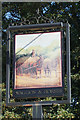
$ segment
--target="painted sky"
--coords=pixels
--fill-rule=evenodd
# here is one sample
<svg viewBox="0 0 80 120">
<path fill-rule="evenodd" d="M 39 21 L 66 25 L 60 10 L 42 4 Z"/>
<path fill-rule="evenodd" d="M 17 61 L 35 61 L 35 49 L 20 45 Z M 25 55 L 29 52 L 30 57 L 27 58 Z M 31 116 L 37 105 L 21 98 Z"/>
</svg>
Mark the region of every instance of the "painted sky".
<svg viewBox="0 0 80 120">
<path fill-rule="evenodd" d="M 46 47 L 50 45 L 50 44 L 54 42 L 55 43 L 58 45 L 59 48 L 61 43 L 60 41 L 61 39 L 61 32 L 49 32 L 51 33 L 46 33 L 32 34 L 16 35 L 15 37 L 16 43 L 16 49 L 21 48 L 22 48 L 28 44 L 29 44 L 27 47 L 24 48 L 26 49 L 32 46 L 39 46 L 40 45 L 42 47 Z M 29 43 L 33 40 L 35 40 L 30 44 Z"/>
</svg>

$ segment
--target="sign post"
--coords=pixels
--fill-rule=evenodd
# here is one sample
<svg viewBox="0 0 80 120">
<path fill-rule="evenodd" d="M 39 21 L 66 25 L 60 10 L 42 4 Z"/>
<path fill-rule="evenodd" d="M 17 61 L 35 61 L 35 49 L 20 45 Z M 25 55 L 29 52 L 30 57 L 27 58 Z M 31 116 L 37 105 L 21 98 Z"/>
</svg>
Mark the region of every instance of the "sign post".
<svg viewBox="0 0 80 120">
<path fill-rule="evenodd" d="M 29 105 L 33 107 L 33 119 L 37 119 L 38 118 L 43 119 L 42 106 L 43 105 L 61 104 L 66 104 L 71 102 L 71 87 L 70 68 L 70 33 L 69 24 L 60 22 L 61 23 L 54 23 L 30 25 L 14 26 L 9 26 L 7 33 L 7 52 L 6 75 L 6 105 L 9 106 L 24 106 Z M 12 86 L 13 94 L 13 98 L 17 99 L 36 98 L 53 97 L 57 99 L 57 97 L 59 98 L 63 98 L 65 93 L 64 92 L 64 73 L 63 75 L 64 67 L 64 63 L 62 59 L 64 58 L 63 42 L 63 38 L 62 36 L 64 29 L 65 27 L 66 29 L 66 61 L 67 79 L 66 78 L 67 84 L 67 100 L 44 101 L 35 101 L 29 102 L 31 101 L 21 102 L 10 102 L 10 59 L 11 61 L 10 54 L 10 46 L 11 34 L 15 33 L 13 41 L 13 72 L 12 70 L 13 76 Z M 22 31 L 28 31 L 27 34 L 21 34 Z"/>
<path fill-rule="evenodd" d="M 33 115 L 32 113 L 33 119 L 33 120 L 38 119 L 42 120 L 43 116 L 42 107 L 42 105 L 36 104 L 35 105 L 34 104 L 32 108 L 33 112 Z"/>
<path fill-rule="evenodd" d="M 66 25 L 66 40 L 67 38 L 66 42 L 66 46 L 67 50 L 66 49 L 67 55 L 67 80 L 68 78 L 67 82 L 68 80 L 67 85 L 68 86 L 67 93 L 67 97 L 70 103 L 71 103 L 71 76 L 70 63 L 70 26 L 68 22 Z"/>
</svg>

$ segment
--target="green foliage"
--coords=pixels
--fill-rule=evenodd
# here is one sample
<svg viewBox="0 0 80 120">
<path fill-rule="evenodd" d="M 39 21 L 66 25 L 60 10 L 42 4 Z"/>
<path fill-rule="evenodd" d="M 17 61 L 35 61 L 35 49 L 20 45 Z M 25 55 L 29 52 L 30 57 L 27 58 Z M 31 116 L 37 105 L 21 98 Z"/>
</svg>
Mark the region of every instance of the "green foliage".
<svg viewBox="0 0 80 120">
<path fill-rule="evenodd" d="M 74 118 L 75 117 L 74 114 L 69 112 L 69 108 L 65 110 L 66 109 L 60 108 L 58 108 L 57 113 L 57 118 Z"/>
<path fill-rule="evenodd" d="M 65 106 L 64 108 L 65 104 L 64 106 L 57 105 L 53 105 L 52 108 L 51 106 L 49 110 L 44 108 L 44 118 L 47 119 L 52 119 L 50 118 L 55 119 L 65 119 L 66 117 L 66 119 L 70 118 L 74 118 L 75 117 L 73 113 L 71 113 L 70 108 L 65 109 Z"/>
<path fill-rule="evenodd" d="M 6 111 L 4 114 L 3 118 L 21 118 L 18 114 L 14 114 L 14 112 L 12 112 Z"/>
</svg>

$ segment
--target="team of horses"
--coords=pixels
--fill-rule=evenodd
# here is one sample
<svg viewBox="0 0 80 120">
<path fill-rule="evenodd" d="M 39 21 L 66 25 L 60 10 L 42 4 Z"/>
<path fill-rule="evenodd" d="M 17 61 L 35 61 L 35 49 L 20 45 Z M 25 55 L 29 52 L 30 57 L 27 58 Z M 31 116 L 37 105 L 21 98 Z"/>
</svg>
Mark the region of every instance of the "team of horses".
<svg viewBox="0 0 80 120">
<path fill-rule="evenodd" d="M 45 75 L 45 77 L 48 76 L 46 77 L 51 76 L 51 72 L 54 71 L 54 73 L 56 76 L 57 78 L 57 70 L 60 63 L 60 61 L 59 57 L 53 58 L 55 59 L 44 58 L 41 56 L 37 56 L 35 57 L 31 57 L 24 62 L 19 64 L 16 60 L 16 73 L 17 75 L 21 75 L 26 74 L 31 76 L 29 77 L 34 77 L 35 75 L 37 79 L 38 77 L 41 78 L 42 72 L 43 71 Z"/>
</svg>

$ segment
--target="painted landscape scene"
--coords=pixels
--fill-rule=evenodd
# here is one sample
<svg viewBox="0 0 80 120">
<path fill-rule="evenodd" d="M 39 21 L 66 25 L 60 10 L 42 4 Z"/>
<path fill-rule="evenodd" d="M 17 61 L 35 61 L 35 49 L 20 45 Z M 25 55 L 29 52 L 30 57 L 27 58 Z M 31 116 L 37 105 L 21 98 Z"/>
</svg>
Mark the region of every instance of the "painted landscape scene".
<svg viewBox="0 0 80 120">
<path fill-rule="evenodd" d="M 32 34 L 16 35 L 15 38 L 15 83 L 14 88 L 17 89 L 23 89 L 40 88 L 45 88 L 58 87 L 62 87 L 62 74 L 61 51 L 61 32 L 52 32 L 48 33 L 44 33 Z"/>
</svg>

